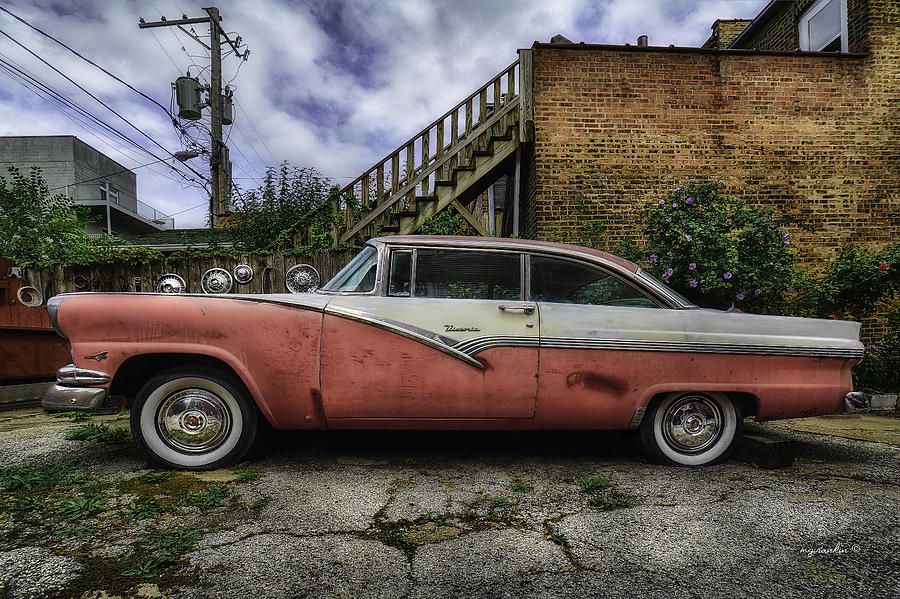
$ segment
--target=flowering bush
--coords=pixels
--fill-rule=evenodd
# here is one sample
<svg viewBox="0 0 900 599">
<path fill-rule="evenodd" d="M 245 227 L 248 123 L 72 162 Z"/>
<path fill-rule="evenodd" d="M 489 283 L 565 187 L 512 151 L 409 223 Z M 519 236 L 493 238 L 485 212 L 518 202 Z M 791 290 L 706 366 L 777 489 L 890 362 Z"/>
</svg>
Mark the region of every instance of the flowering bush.
<svg viewBox="0 0 900 599">
<path fill-rule="evenodd" d="M 644 231 L 647 241 L 642 261 L 646 269 L 694 302 L 705 307 L 726 308 L 733 305 L 741 309 L 759 312 L 780 312 L 797 276 L 796 258 L 790 235 L 782 229 L 787 225 L 798 225 L 797 219 L 776 216 L 770 208 L 745 205 L 744 201 L 724 195 L 720 184 L 706 183 L 677 188 L 665 198 L 648 207 L 644 214 Z"/>
</svg>

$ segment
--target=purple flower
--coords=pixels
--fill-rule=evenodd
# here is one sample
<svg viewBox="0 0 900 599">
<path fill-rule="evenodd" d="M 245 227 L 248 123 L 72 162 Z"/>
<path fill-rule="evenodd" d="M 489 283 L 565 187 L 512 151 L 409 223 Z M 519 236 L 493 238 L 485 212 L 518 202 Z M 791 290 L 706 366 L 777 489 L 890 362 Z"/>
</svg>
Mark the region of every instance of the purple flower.
<svg viewBox="0 0 900 599">
<path fill-rule="evenodd" d="M 694 199 L 692 197 L 688 197 L 690 198 L 687 198 L 685 203 L 688 205 L 690 205 L 694 203 Z"/>
<path fill-rule="evenodd" d="M 679 192 L 681 189 L 680 187 L 676 187 L 674 190 L 675 192 Z"/>
<path fill-rule="evenodd" d="M 666 222 L 671 222 L 672 220 L 672 218 L 670 217 L 665 218 Z"/>
<path fill-rule="evenodd" d="M 673 255 L 674 254 L 670 251 L 668 251 L 667 254 L 667 256 L 672 257 Z"/>
<path fill-rule="evenodd" d="M 732 273 L 730 272 L 725 272 L 723 275 L 724 279 L 728 280 L 732 278 Z"/>
<path fill-rule="evenodd" d="M 658 258 L 659 257 L 655 254 L 651 254 L 649 257 L 650 261 L 652 262 L 656 262 Z"/>
<path fill-rule="evenodd" d="M 662 275 L 663 278 L 667 280 L 674 274 L 674 270 L 672 268 L 668 268 Z"/>
<path fill-rule="evenodd" d="M 871 350 L 876 348 L 876 345 L 874 344 L 870 344 L 866 347 Z"/>
<path fill-rule="evenodd" d="M 664 205 L 666 203 L 665 200 L 661 199 L 660 199 L 658 203 L 660 205 Z"/>
<path fill-rule="evenodd" d="M 791 245 L 790 241 L 786 240 L 784 241 L 784 245 Z"/>
<path fill-rule="evenodd" d="M 695 270 L 697 265 L 695 264 L 697 263 L 690 263 L 689 266 L 689 270 Z"/>
<path fill-rule="evenodd" d="M 759 296 L 762 292 L 761 289 L 757 288 L 754 293 L 755 296 Z"/>
<path fill-rule="evenodd" d="M 795 290 L 791 287 L 788 287 L 787 290 L 788 293 L 793 293 L 794 291 Z"/>
<path fill-rule="evenodd" d="M 761 238 L 763 237 L 763 233 L 762 232 L 758 232 L 757 235 L 757 237 Z"/>
<path fill-rule="evenodd" d="M 672 208 L 677 208 L 678 206 L 677 202 L 672 202 Z"/>
<path fill-rule="evenodd" d="M 692 235 L 688 234 L 685 234 L 684 236 L 687 241 L 692 241 Z"/>
<path fill-rule="evenodd" d="M 697 287 L 698 283 L 699 282 L 695 279 L 692 279 L 689 283 L 689 285 L 693 288 Z"/>
<path fill-rule="evenodd" d="M 736 295 L 737 300 L 740 301 L 744 300 L 745 297 L 743 293 L 740 293 Z"/>
</svg>

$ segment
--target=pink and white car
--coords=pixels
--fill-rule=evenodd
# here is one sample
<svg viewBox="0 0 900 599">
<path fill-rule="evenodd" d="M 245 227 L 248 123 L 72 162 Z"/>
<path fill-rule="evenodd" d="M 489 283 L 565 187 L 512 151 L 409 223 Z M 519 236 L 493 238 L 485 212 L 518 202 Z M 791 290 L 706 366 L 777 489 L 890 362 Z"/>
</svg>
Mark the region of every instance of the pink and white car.
<svg viewBox="0 0 900 599">
<path fill-rule="evenodd" d="M 182 469 L 213 469 L 239 461 L 253 443 L 261 417 L 277 429 L 638 429 L 650 458 L 661 463 L 695 466 L 726 460 L 738 443 L 745 415 L 770 420 L 866 409 L 866 396 L 852 392 L 851 368 L 864 357 L 857 322 L 752 315 L 697 308 L 627 260 L 588 248 L 514 239 L 398 236 L 372 239 L 331 281 L 313 294 L 193 295 L 110 293 L 63 294 L 50 299 L 49 308 L 56 330 L 71 342 L 74 362 L 58 371 L 58 384 L 46 394 L 43 404 L 48 410 L 95 410 L 110 396 L 122 396 L 131 410 L 131 430 L 137 443 L 156 463 Z"/>
</svg>

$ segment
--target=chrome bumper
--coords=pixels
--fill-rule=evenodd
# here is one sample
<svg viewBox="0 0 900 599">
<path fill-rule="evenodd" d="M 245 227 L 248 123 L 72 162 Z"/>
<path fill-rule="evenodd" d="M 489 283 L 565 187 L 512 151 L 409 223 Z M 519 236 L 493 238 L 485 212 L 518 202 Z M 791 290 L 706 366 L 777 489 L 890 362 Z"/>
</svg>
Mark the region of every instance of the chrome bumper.
<svg viewBox="0 0 900 599">
<path fill-rule="evenodd" d="M 90 386 L 106 384 L 110 381 L 110 376 L 104 372 L 78 368 L 72 363 L 56 371 L 57 384 L 47 390 L 42 400 L 41 404 L 44 409 L 50 411 L 94 411 L 103 405 L 108 393 L 107 389 Z"/>
<path fill-rule="evenodd" d="M 846 412 L 853 413 L 868 412 L 871 407 L 871 397 L 865 393 L 859 392 L 849 392 L 844 399 L 844 403 Z"/>
</svg>

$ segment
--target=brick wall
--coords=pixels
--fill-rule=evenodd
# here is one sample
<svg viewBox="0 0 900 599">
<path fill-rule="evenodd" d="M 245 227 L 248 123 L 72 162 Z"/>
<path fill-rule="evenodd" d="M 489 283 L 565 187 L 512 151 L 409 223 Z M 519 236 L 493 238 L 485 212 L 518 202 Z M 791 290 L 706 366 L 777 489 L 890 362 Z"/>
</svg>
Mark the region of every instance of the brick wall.
<svg viewBox="0 0 900 599">
<path fill-rule="evenodd" d="M 535 117 L 533 204 L 526 212 L 525 234 L 542 239 L 574 239 L 581 218 L 601 219 L 608 227 L 606 247 L 613 250 L 619 240 L 636 234 L 641 207 L 690 180 L 723 181 L 729 192 L 798 216 L 815 229 L 812 234 L 799 233 L 799 245 L 813 262 L 832 255 L 843 242 L 858 241 L 877 247 L 900 239 L 900 39 L 896 25 L 900 15 L 900 4 L 883 4 L 880 19 L 871 21 L 872 55 L 862 56 L 599 46 L 536 45 L 533 49 Z"/>
<path fill-rule="evenodd" d="M 798 26 L 800 18 L 813 4 L 815 0 L 795 0 L 793 1 L 776 3 L 765 16 L 765 20 L 760 22 L 753 32 L 736 47 L 745 49 L 796 50 L 799 46 L 799 33 Z M 869 51 L 868 30 L 870 19 L 870 0 L 847 0 L 848 26 L 848 51 L 852 53 Z M 896 10 L 896 6 L 892 9 L 891 4 L 896 5 L 896 0 L 872 0 L 872 13 L 881 12 L 881 16 L 886 16 L 884 11 Z M 719 48 L 727 48 L 725 44 Z"/>
<path fill-rule="evenodd" d="M 728 48 L 731 44 L 744 30 L 752 21 L 748 19 L 720 19 L 715 21 L 712 27 L 712 34 L 703 47 L 707 48 L 722 49 Z"/>
</svg>

